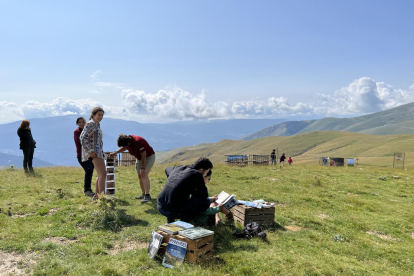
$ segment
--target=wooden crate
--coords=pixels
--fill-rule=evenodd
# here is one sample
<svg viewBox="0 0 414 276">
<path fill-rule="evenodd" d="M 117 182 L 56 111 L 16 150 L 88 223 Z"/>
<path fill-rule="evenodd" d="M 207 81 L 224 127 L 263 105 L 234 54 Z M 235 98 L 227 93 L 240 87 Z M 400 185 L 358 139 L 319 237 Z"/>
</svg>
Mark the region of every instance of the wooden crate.
<svg viewBox="0 0 414 276">
<path fill-rule="evenodd" d="M 252 222 L 256 222 L 260 224 L 261 225 L 266 225 L 270 226 L 274 223 L 275 215 L 275 207 L 258 209 L 258 208 L 249 207 L 244 205 L 237 205 L 234 209 L 233 216 L 234 214 L 234 220 L 239 222 L 241 225 L 245 226 L 249 223 Z"/>
<path fill-rule="evenodd" d="M 187 243 L 187 250 L 185 258 L 185 261 L 192 263 L 202 262 L 209 259 L 213 258 L 214 248 L 214 234 L 200 239 L 195 240 L 191 240 L 182 236 L 178 235 L 172 235 L 165 232 L 158 230 L 160 231 L 156 231 L 164 237 L 162 243 L 168 243 L 170 238 L 173 238 Z M 161 247 L 158 252 L 158 254 L 164 256 L 166 249 L 166 247 Z"/>
</svg>

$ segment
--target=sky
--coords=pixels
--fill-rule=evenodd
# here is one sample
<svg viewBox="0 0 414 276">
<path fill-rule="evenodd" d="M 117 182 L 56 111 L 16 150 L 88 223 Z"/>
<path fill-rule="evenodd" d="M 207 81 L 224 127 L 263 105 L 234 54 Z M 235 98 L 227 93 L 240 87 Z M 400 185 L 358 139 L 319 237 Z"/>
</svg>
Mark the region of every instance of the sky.
<svg viewBox="0 0 414 276">
<path fill-rule="evenodd" d="M 93 107 L 98 105 L 104 107 L 106 116 L 142 122 L 156 122 L 240 118 L 319 118 L 327 116 L 350 117 L 384 110 L 414 101 L 414 18 L 412 14 L 414 1 L 370 1 L 306 1 L 228 1 L 224 0 L 170 1 L 74 1 L 38 1 L 0 0 L 0 124 L 17 120 L 73 114 L 88 114 Z"/>
</svg>

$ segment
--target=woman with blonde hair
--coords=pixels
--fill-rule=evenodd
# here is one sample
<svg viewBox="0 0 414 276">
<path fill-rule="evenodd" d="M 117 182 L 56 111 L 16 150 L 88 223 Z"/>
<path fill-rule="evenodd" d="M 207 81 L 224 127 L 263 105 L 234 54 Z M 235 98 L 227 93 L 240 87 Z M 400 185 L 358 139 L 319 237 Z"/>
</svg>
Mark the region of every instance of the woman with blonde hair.
<svg viewBox="0 0 414 276">
<path fill-rule="evenodd" d="M 98 195 L 105 192 L 106 169 L 104 159 L 103 142 L 102 137 L 103 135 L 100 126 L 100 122 L 102 121 L 104 114 L 104 110 L 100 107 L 94 107 L 89 118 L 89 122 L 85 125 L 83 130 L 80 136 L 80 140 L 82 145 L 82 162 L 86 162 L 91 156 L 92 162 L 97 173 L 97 178 L 95 184 L 95 192 L 94 199 L 98 199 Z"/>
<path fill-rule="evenodd" d="M 17 131 L 17 133 L 20 139 L 20 148 L 23 152 L 23 166 L 25 173 L 33 173 L 32 161 L 33 159 L 34 152 L 34 148 L 36 148 L 36 143 L 32 136 L 31 130 L 30 127 L 30 121 L 28 120 L 22 120 L 19 127 Z"/>
</svg>

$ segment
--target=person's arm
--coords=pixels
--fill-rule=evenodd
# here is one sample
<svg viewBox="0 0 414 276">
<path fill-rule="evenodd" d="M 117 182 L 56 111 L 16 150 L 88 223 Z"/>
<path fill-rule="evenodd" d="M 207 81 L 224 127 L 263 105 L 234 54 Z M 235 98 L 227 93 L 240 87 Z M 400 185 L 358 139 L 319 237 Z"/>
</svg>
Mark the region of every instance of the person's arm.
<svg viewBox="0 0 414 276">
<path fill-rule="evenodd" d="M 192 196 L 203 199 L 207 199 L 208 197 L 208 190 L 205 184 L 204 179 L 201 173 L 198 173 L 194 175 L 193 180 L 195 186 L 195 190 Z"/>
<path fill-rule="evenodd" d="M 81 145 L 80 138 L 80 133 L 75 130 L 74 133 L 74 140 L 76 145 Z"/>
<path fill-rule="evenodd" d="M 87 123 L 80 136 L 80 141 L 82 145 L 90 155 L 92 158 L 96 157 L 96 154 L 94 150 L 95 146 L 93 143 L 89 143 L 89 140 L 91 136 L 93 136 L 96 131 L 96 128 L 95 123 Z"/>
<path fill-rule="evenodd" d="M 125 152 L 127 149 L 126 147 L 122 147 L 120 148 L 116 151 L 109 154 L 111 157 L 112 157 L 119 153 Z"/>
</svg>

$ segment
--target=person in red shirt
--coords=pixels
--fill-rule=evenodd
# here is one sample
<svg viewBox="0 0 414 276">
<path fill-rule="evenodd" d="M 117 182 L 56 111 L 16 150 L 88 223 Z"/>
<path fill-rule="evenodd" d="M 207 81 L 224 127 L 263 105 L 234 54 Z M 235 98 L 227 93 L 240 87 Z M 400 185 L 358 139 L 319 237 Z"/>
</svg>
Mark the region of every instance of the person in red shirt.
<svg viewBox="0 0 414 276">
<path fill-rule="evenodd" d="M 288 164 L 291 165 L 293 161 L 291 157 L 289 155 L 288 160 Z"/>
<path fill-rule="evenodd" d="M 140 203 L 145 203 L 151 200 L 150 191 L 150 181 L 148 175 L 153 166 L 155 162 L 155 153 L 153 149 L 143 137 L 134 135 L 126 135 L 120 134 L 118 138 L 117 143 L 118 147 L 121 147 L 117 151 L 110 154 L 111 156 L 115 156 L 118 153 L 128 150 L 130 154 L 136 157 L 136 169 L 138 174 L 142 195 L 135 199 L 143 199 Z"/>
</svg>

